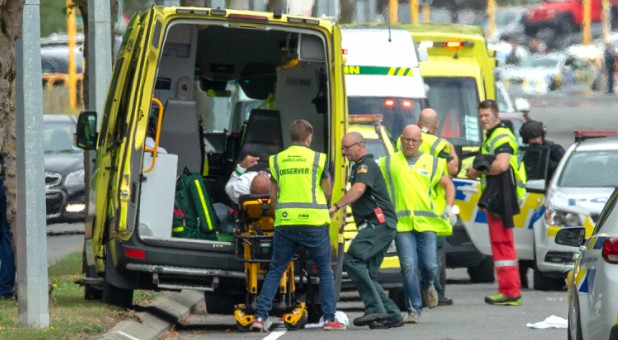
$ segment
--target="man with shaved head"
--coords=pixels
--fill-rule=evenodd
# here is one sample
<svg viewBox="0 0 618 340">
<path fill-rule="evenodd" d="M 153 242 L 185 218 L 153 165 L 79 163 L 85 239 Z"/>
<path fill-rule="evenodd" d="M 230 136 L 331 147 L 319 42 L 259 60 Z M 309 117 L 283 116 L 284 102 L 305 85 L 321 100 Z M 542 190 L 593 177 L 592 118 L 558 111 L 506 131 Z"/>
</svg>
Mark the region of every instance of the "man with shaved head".
<svg viewBox="0 0 618 340">
<path fill-rule="evenodd" d="M 422 142 L 419 148 L 421 152 L 429 154 L 435 157 L 446 159 L 448 174 L 451 176 L 456 176 L 459 170 L 459 159 L 452 144 L 445 139 L 438 137 L 437 133 L 439 125 L 439 117 L 437 111 L 431 108 L 425 108 L 420 113 L 417 125 L 421 128 Z M 445 272 L 444 253 L 444 244 L 446 241 L 446 237 L 452 235 L 452 227 L 443 233 L 438 234 L 437 240 L 438 258 L 437 256 L 438 268 L 438 276 Z M 438 213 L 441 215 L 445 213 L 450 216 L 452 212 L 444 210 L 451 209 L 445 202 L 445 197 L 444 192 L 438 190 L 434 198 Z M 452 300 L 445 297 L 444 288 L 439 280 L 435 280 L 435 287 L 439 296 L 439 305 L 452 305 Z M 455 217 L 454 221 L 450 221 L 451 225 L 457 222 Z"/>
<path fill-rule="evenodd" d="M 363 326 L 367 325 L 372 329 L 383 329 L 404 326 L 400 311 L 396 304 L 391 300 L 377 281 L 378 272 L 386 251 L 394 239 L 396 232 L 397 218 L 389 198 L 384 180 L 372 154 L 367 153 L 364 138 L 357 132 L 350 132 L 343 137 L 341 151 L 353 163 L 350 178 L 351 187 L 341 199 L 332 205 L 329 211 L 332 214 L 350 204 L 358 232 L 344 257 L 344 267 L 353 283 L 357 289 L 365 307 L 364 315 L 353 320 L 354 326 Z"/>
<path fill-rule="evenodd" d="M 394 204 L 398 220 L 395 240 L 402 274 L 406 307 L 408 314 L 405 323 L 419 323 L 424 299 L 429 309 L 438 305 L 438 296 L 434 284 L 438 269 L 437 256 L 436 235 L 451 227 L 448 218 L 436 211 L 433 195 L 440 190 L 444 192 L 447 206 L 452 206 L 455 194 L 454 186 L 446 171 L 446 160 L 419 151 L 422 141 L 421 127 L 414 125 L 407 125 L 400 136 L 402 148 L 398 152 L 380 159 L 380 168 L 385 179 L 390 199 Z M 421 275 L 419 288 L 419 268 Z"/>
</svg>

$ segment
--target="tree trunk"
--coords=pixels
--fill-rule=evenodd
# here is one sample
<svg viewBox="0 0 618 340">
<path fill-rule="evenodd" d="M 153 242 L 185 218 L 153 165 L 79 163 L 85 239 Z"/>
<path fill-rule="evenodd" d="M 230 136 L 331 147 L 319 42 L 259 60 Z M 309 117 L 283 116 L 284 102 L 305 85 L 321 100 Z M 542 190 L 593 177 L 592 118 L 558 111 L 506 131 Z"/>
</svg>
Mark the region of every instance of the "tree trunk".
<svg viewBox="0 0 618 340">
<path fill-rule="evenodd" d="M 21 35 L 24 0 L 0 0 L 0 41 L 0 87 L 0 151 L 3 157 L 5 176 L 4 182 L 7 204 L 7 219 L 14 236 L 14 231 L 17 211 L 16 178 L 16 119 L 15 104 L 16 54 L 15 42 Z M 15 248 L 15 241 L 12 246 Z"/>
</svg>

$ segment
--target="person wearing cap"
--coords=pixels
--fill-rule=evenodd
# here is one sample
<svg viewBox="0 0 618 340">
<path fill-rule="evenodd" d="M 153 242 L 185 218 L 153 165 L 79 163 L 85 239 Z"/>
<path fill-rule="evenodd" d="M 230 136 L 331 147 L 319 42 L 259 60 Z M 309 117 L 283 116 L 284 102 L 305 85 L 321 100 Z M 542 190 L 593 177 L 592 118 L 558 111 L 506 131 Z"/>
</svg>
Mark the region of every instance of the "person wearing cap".
<svg viewBox="0 0 618 340">
<path fill-rule="evenodd" d="M 551 141 L 545 139 L 546 129 L 542 122 L 531 120 L 523 124 L 519 131 L 522 141 L 530 146 L 541 146 L 549 148 L 550 151 L 547 177 L 547 181 L 551 180 L 552 177 L 560 161 L 565 153 L 564 147 Z M 523 163 L 526 163 L 525 158 Z"/>
</svg>

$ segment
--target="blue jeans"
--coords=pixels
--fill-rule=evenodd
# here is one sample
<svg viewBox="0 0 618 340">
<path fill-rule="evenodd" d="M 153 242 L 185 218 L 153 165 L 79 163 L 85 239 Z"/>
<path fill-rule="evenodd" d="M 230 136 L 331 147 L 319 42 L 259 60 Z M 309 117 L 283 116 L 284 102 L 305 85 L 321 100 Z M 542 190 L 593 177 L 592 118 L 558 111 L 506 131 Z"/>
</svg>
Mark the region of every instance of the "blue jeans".
<svg viewBox="0 0 618 340">
<path fill-rule="evenodd" d="M 424 232 L 410 231 L 408 232 L 397 232 L 395 240 L 401 268 L 406 308 L 408 312 L 412 311 L 420 317 L 422 312 L 422 298 L 419 283 L 418 273 L 420 269 L 421 276 L 420 285 L 425 289 L 433 284 L 438 271 L 437 256 L 436 232 Z"/>
<path fill-rule="evenodd" d="M 273 253 L 268 271 L 257 301 L 257 308 L 255 316 L 266 320 L 272 307 L 273 299 L 277 293 L 282 275 L 293 257 L 299 246 L 303 246 L 309 253 L 318 270 L 319 280 L 319 289 L 323 316 L 325 321 L 332 321 L 335 317 L 335 308 L 336 304 L 333 274 L 331 267 L 331 253 L 329 231 L 327 226 L 282 226 L 274 228 L 273 245 Z"/>
</svg>

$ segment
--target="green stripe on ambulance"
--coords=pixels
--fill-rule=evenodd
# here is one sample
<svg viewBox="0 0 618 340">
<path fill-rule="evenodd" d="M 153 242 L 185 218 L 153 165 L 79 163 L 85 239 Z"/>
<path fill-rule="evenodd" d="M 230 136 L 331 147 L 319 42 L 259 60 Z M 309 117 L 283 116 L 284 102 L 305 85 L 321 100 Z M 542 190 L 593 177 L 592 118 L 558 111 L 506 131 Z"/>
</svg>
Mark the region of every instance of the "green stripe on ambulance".
<svg viewBox="0 0 618 340">
<path fill-rule="evenodd" d="M 402 67 L 390 67 L 368 66 L 359 66 L 346 65 L 344 68 L 344 73 L 347 75 L 375 75 L 398 76 L 413 76 L 413 72 L 412 68 Z"/>
</svg>

